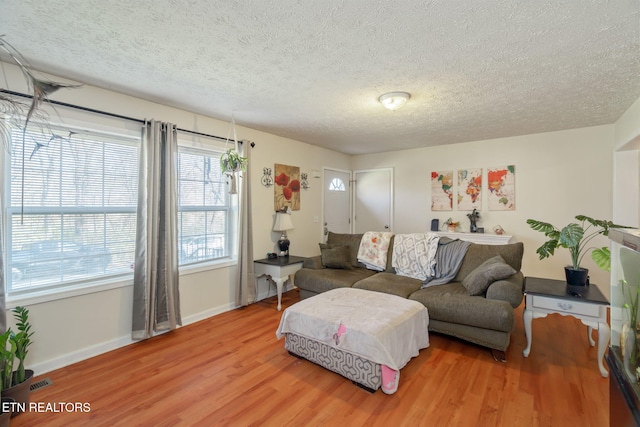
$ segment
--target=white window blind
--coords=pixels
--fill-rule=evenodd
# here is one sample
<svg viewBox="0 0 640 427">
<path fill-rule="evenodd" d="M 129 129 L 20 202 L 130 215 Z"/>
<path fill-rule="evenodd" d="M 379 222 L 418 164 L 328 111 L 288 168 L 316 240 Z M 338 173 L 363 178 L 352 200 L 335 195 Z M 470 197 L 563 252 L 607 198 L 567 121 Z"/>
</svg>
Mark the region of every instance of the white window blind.
<svg viewBox="0 0 640 427">
<path fill-rule="evenodd" d="M 185 265 L 228 257 L 230 252 L 231 220 L 230 198 L 226 186 L 226 179 L 221 172 L 219 161 L 221 152 L 204 150 L 181 148 L 178 155 L 178 198 L 179 202 L 178 213 L 179 261 L 181 265 Z"/>
<path fill-rule="evenodd" d="M 32 126 L 25 134 L 24 169 L 22 150 L 22 131 L 16 128 L 12 131 L 10 165 L 10 186 L 7 207 L 7 289 L 10 295 L 74 284 L 90 285 L 95 281 L 107 277 L 130 273 L 134 258 L 136 217 L 138 161 L 138 139 L 84 131 L 76 133 L 61 128 Z M 22 185 L 24 171 L 24 192 Z"/>
</svg>

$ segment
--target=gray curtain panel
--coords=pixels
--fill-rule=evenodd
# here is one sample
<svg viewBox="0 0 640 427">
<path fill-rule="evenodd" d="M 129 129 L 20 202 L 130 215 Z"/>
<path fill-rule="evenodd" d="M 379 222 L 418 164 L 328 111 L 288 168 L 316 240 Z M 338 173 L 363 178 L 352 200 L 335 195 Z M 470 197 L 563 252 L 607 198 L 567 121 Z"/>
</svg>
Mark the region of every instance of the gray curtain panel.
<svg viewBox="0 0 640 427">
<path fill-rule="evenodd" d="M 245 306 L 255 302 L 256 298 L 255 283 L 255 278 L 253 264 L 253 242 L 251 198 L 250 168 L 251 162 L 251 149 L 249 141 L 243 141 L 243 144 L 239 145 L 239 154 L 244 157 L 248 157 L 247 170 L 239 173 L 240 175 L 239 184 L 240 190 L 238 195 L 239 199 L 239 212 L 238 261 L 236 291 L 236 306 Z"/>
<path fill-rule="evenodd" d="M 5 279 L 3 259 L 4 237 L 3 231 L 4 229 L 4 225 L 2 213 L 3 207 L 0 201 L 0 333 L 4 333 L 7 327 L 6 318 L 5 290 Z"/>
<path fill-rule="evenodd" d="M 143 126 L 141 143 L 138 194 L 135 268 L 134 273 L 132 335 L 133 340 L 147 339 L 158 332 L 174 329 L 181 324 L 179 293 L 177 222 L 177 133 L 175 125 L 152 120 Z"/>
</svg>

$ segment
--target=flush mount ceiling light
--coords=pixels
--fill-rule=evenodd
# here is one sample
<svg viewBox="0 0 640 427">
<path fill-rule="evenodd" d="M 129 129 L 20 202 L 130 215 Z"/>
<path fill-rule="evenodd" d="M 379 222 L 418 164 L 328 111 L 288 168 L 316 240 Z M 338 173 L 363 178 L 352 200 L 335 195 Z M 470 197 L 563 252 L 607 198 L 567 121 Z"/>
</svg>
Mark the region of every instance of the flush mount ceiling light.
<svg viewBox="0 0 640 427">
<path fill-rule="evenodd" d="M 386 108 L 393 111 L 398 109 L 404 105 L 410 97 L 410 94 L 406 92 L 391 92 L 383 94 L 379 98 L 379 102 Z"/>
</svg>

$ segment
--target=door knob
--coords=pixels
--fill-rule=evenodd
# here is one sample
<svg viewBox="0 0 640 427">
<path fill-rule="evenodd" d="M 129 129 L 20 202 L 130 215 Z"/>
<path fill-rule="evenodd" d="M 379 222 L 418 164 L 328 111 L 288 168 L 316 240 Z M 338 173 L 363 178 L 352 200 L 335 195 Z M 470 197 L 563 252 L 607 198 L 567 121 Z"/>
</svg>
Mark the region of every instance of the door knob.
<svg viewBox="0 0 640 427">
<path fill-rule="evenodd" d="M 388 224 L 387 226 L 386 224 L 384 227 L 385 230 L 388 230 L 389 228 Z"/>
</svg>

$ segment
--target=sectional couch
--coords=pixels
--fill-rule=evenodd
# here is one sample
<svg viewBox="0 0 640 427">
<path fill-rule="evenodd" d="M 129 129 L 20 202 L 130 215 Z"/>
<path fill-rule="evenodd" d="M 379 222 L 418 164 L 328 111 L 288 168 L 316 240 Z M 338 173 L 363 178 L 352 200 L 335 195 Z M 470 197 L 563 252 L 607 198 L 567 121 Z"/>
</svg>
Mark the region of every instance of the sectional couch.
<svg viewBox="0 0 640 427">
<path fill-rule="evenodd" d="M 429 315 L 429 331 L 450 335 L 491 349 L 496 360 L 506 361 L 505 352 L 509 345 L 511 333 L 514 327 L 514 309 L 520 305 L 523 299 L 523 275 L 520 270 L 523 254 L 523 243 L 516 243 L 500 245 L 470 244 L 455 277 L 449 283 L 424 287 L 421 280 L 395 274 L 392 264 L 393 240 L 389 246 L 386 270 L 379 272 L 368 269 L 356 259 L 363 234 L 338 234 L 329 232 L 326 245 L 321 245 L 323 254 L 306 260 L 302 269 L 295 273 L 294 281 L 303 299 L 335 288 L 351 287 L 392 294 L 418 301 L 427 307 Z M 494 267 L 495 262 L 502 264 Z"/>
</svg>

